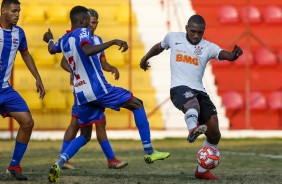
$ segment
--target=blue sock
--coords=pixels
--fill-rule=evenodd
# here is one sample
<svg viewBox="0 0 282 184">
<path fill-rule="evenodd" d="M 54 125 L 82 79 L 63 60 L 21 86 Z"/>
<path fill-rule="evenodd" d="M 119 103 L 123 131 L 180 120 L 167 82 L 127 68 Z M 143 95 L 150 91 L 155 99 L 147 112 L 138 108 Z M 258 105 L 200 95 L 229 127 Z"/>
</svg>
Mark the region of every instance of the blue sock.
<svg viewBox="0 0 282 184">
<path fill-rule="evenodd" d="M 61 169 L 63 165 L 63 164 L 77 153 L 80 148 L 84 146 L 87 142 L 86 138 L 82 135 L 80 135 L 80 136 L 72 140 L 68 146 L 65 150 L 60 156 L 60 157 L 57 162 L 59 165 Z"/>
<path fill-rule="evenodd" d="M 20 162 L 27 148 L 27 144 L 21 143 L 17 141 L 16 142 L 15 147 L 11 162 L 10 161 L 10 166 L 11 166 L 14 167 L 12 166 L 20 165 Z"/>
<path fill-rule="evenodd" d="M 111 159 L 115 158 L 115 156 L 110 144 L 111 143 L 107 140 L 106 140 L 102 142 L 101 141 L 100 145 L 102 149 L 108 160 L 113 160 Z"/>
<path fill-rule="evenodd" d="M 133 111 L 135 122 L 136 125 L 139 131 L 139 132 L 144 149 L 145 154 L 152 154 L 153 150 L 151 143 L 150 135 L 150 131 L 149 122 L 148 122 L 144 107 L 142 107 Z"/>
<path fill-rule="evenodd" d="M 71 141 L 63 140 L 62 146 L 60 154 L 62 154 L 68 146 L 69 145 Z"/>
</svg>

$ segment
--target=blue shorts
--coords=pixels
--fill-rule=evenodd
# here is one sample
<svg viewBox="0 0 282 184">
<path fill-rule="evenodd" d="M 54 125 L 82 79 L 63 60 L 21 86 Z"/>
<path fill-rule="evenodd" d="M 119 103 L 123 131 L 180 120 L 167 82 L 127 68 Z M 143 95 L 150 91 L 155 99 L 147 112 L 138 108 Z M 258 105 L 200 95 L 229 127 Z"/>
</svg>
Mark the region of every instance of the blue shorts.
<svg viewBox="0 0 282 184">
<path fill-rule="evenodd" d="M 10 85 L 8 88 L 4 88 L 0 89 L 0 114 L 4 117 L 5 117 L 9 116 L 9 112 L 30 112 L 30 111 L 24 99 L 20 96 L 18 92 L 16 92 Z"/>
<path fill-rule="evenodd" d="M 78 118 L 78 110 L 77 99 L 74 94 L 73 92 L 74 98 L 74 103 L 72 107 L 72 116 L 76 118 Z"/>
<path fill-rule="evenodd" d="M 79 105 L 78 108 L 78 117 L 79 117 L 78 121 L 81 127 L 82 126 L 86 126 L 91 125 L 94 123 L 98 123 L 105 120 L 105 116 L 104 114 L 105 108 L 110 108 L 114 110 L 119 111 L 121 106 L 122 106 L 133 98 L 133 96 L 131 92 L 125 89 L 118 87 L 113 86 L 109 91 L 109 93 L 104 95 L 103 97 L 99 98 L 94 101 L 84 104 Z"/>
</svg>

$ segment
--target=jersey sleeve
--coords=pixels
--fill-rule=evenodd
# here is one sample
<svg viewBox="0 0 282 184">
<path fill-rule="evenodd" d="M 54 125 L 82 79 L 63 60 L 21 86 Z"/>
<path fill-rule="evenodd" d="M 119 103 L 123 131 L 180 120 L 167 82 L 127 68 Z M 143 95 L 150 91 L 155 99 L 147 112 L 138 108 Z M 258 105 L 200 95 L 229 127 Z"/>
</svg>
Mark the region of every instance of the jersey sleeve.
<svg viewBox="0 0 282 184">
<path fill-rule="evenodd" d="M 101 53 L 100 58 L 102 57 L 105 57 L 105 53 L 104 50 L 102 51 L 101 51 L 100 55 Z M 103 44 L 103 41 L 101 37 L 99 35 L 98 38 L 100 42 L 100 44 Z"/>
<path fill-rule="evenodd" d="M 27 42 L 25 34 L 23 30 L 21 28 L 20 31 L 20 40 L 19 49 L 18 50 L 22 52 L 24 52 L 28 50 Z"/>
<path fill-rule="evenodd" d="M 87 28 L 83 28 L 78 32 L 79 36 L 79 46 L 81 47 L 85 44 L 89 44 L 93 45 L 93 42 L 91 38 L 91 33 L 89 29 Z"/>
<path fill-rule="evenodd" d="M 60 44 L 62 40 L 61 38 L 53 45 L 52 50 L 54 53 L 61 53 L 62 52 L 61 49 Z"/>
<path fill-rule="evenodd" d="M 163 40 L 162 39 L 161 44 L 162 48 L 166 49 L 166 50 L 170 48 L 169 41 L 170 43 L 171 34 L 173 33 L 170 32 L 168 33 L 167 33 Z"/>
<path fill-rule="evenodd" d="M 218 57 L 219 54 L 222 49 L 223 48 L 221 48 L 217 45 L 213 43 L 210 43 L 208 47 L 209 47 L 210 52 L 210 56 L 209 56 L 212 60 L 212 58 L 215 59 L 219 60 Z"/>
</svg>

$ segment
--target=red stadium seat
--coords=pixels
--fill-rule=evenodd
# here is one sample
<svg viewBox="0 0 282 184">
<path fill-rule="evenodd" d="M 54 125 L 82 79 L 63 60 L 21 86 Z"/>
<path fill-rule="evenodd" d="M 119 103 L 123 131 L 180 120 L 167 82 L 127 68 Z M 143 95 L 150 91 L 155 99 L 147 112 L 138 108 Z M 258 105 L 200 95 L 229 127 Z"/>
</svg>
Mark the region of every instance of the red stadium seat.
<svg viewBox="0 0 282 184">
<path fill-rule="evenodd" d="M 242 22 L 259 23 L 261 22 L 261 15 L 260 11 L 254 6 L 250 5 L 248 6 L 246 6 L 241 9 L 240 13 L 240 17 L 242 21 Z"/>
<path fill-rule="evenodd" d="M 271 51 L 266 48 L 262 47 L 255 51 L 254 56 L 254 57 L 256 64 L 261 65 L 276 65 L 277 63 L 277 59 L 275 54 Z"/>
<path fill-rule="evenodd" d="M 268 6 L 264 9 L 262 14 L 263 16 L 264 21 L 267 23 L 282 23 L 282 9 L 281 11 L 280 7 L 274 5 L 270 5 Z"/>
<path fill-rule="evenodd" d="M 262 93 L 258 92 L 251 92 L 250 95 L 250 109 L 257 110 L 261 110 L 266 109 L 267 105 L 266 100 Z"/>
<path fill-rule="evenodd" d="M 246 65 L 248 62 L 249 64 L 250 65 L 254 64 L 254 60 L 253 53 L 250 51 L 246 49 L 242 48 L 243 52 L 243 55 L 239 57 L 235 62 L 234 60 L 234 64 L 239 65 Z"/>
<path fill-rule="evenodd" d="M 278 62 L 279 61 L 282 65 L 282 49 L 280 49 L 277 53 Z"/>
<path fill-rule="evenodd" d="M 268 97 L 268 104 L 270 108 L 270 109 L 274 109 L 274 110 L 278 109 L 282 110 L 282 91 L 275 91 L 271 93 L 270 93 Z"/>
<path fill-rule="evenodd" d="M 219 10 L 218 14 L 219 20 L 222 23 L 237 23 L 239 20 L 239 16 L 237 10 L 234 6 L 230 5 L 226 5 L 222 6 Z"/>
<path fill-rule="evenodd" d="M 223 95 L 222 99 L 223 103 L 226 108 L 226 109 L 231 110 L 239 109 L 243 109 L 244 105 L 242 97 L 238 92 L 234 91 L 229 91 L 231 92 L 227 92 Z"/>
</svg>

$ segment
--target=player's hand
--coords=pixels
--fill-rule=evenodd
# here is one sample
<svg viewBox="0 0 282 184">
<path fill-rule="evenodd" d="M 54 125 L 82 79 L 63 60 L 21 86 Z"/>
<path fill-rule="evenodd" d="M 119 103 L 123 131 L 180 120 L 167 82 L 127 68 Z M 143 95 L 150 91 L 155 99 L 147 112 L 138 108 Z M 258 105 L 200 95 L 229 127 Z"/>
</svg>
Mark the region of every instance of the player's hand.
<svg viewBox="0 0 282 184">
<path fill-rule="evenodd" d="M 46 92 L 45 91 L 44 86 L 41 80 L 42 79 L 37 79 L 36 81 L 37 93 L 39 93 L 39 98 L 42 99 L 44 98 Z"/>
<path fill-rule="evenodd" d="M 111 71 L 112 74 L 114 74 L 115 80 L 118 80 L 120 76 L 118 69 L 115 67 L 113 67 Z"/>
<path fill-rule="evenodd" d="M 118 39 L 114 40 L 114 44 L 120 46 L 119 49 L 120 50 L 122 51 L 120 52 L 126 52 L 124 51 L 128 50 L 128 46 L 127 42 L 120 40 L 116 40 Z"/>
<path fill-rule="evenodd" d="M 144 71 L 148 70 L 151 66 L 150 67 L 149 63 L 145 58 L 144 56 L 141 60 L 140 64 L 140 68 L 144 70 Z"/>
<path fill-rule="evenodd" d="M 243 51 L 239 46 L 235 45 L 233 51 L 232 52 L 234 53 L 235 57 L 240 57 L 243 53 Z"/>
<path fill-rule="evenodd" d="M 47 43 L 49 42 L 49 40 L 53 39 L 53 35 L 49 27 L 48 30 L 43 36 L 43 41 Z"/>
</svg>

